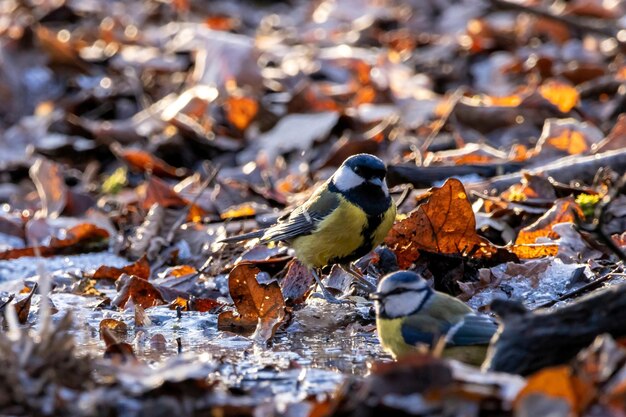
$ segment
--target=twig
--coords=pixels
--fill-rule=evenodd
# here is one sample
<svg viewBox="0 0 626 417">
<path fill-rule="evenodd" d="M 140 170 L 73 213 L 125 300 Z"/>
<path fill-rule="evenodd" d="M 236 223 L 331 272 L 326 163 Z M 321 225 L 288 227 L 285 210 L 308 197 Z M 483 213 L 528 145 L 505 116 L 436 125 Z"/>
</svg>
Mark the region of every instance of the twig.
<svg viewBox="0 0 626 417">
<path fill-rule="evenodd" d="M 423 154 L 428 150 L 432 143 L 443 127 L 447 122 L 454 110 L 457 104 L 462 97 L 465 91 L 464 87 L 458 87 L 454 92 L 448 100 L 448 108 L 445 113 L 442 117 L 438 119 L 436 124 L 434 128 L 430 133 L 420 148 L 420 153 Z"/>
<path fill-rule="evenodd" d="M 570 299 L 575 298 L 585 293 L 598 288 L 602 284 L 607 281 L 612 277 L 622 275 L 622 274 L 615 272 L 619 267 L 614 270 L 615 271 L 610 272 L 595 280 L 586 284 L 579 288 L 562 295 L 556 299 L 546 302 L 536 307 L 534 310 L 540 309 L 547 308 L 552 306 L 558 302 L 563 301 Z"/>
<path fill-rule="evenodd" d="M 195 196 L 189 202 L 185 208 L 181 212 L 180 216 L 174 223 L 166 236 L 166 241 L 169 247 L 173 239 L 176 232 L 185 221 L 188 213 L 192 206 L 197 202 L 200 197 L 210 184 L 216 177 L 219 172 L 220 167 L 216 166 L 206 180 L 200 185 L 199 190 Z"/>
<path fill-rule="evenodd" d="M 414 187 L 413 185 L 409 183 L 404 187 L 403 188 L 402 193 L 398 198 L 395 203 L 397 208 L 401 206 L 401 205 L 405 203 Z"/>
</svg>

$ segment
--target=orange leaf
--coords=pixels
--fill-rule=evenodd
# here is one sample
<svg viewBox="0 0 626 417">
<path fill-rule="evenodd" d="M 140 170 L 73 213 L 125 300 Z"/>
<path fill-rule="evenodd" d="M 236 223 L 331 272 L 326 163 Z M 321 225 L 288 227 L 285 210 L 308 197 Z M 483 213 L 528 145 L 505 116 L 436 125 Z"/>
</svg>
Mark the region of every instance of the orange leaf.
<svg viewBox="0 0 626 417">
<path fill-rule="evenodd" d="M 276 329 L 285 317 L 285 303 L 278 283 L 274 281 L 268 284 L 259 284 L 256 278 L 260 270 L 250 263 L 240 263 L 232 270 L 229 276 L 229 291 L 237 310 L 237 314 L 231 311 L 221 313 L 218 317 L 218 329 L 232 331 L 248 335 L 254 333 L 253 338 L 259 342 L 267 342 L 273 335 Z"/>
<path fill-rule="evenodd" d="M 139 305 L 144 308 L 165 304 L 165 300 L 163 296 L 155 286 L 146 280 L 132 275 L 122 275 L 117 282 L 119 287 L 117 296 L 112 302 L 112 304 L 123 309 L 131 297 L 136 305 Z"/>
<path fill-rule="evenodd" d="M 556 199 L 554 206 L 532 224 L 522 229 L 518 235 L 515 244 L 531 244 L 535 243 L 537 238 L 544 237 L 553 239 L 557 239 L 558 235 L 552 231 L 552 226 L 559 223 L 570 222 L 574 222 L 576 216 L 585 217 L 579 205 L 575 201 L 572 196 L 566 198 Z"/>
<path fill-rule="evenodd" d="M 104 332 L 104 327 L 111 331 L 122 337 L 126 336 L 128 330 L 128 326 L 122 321 L 114 319 L 109 318 L 101 320 L 99 325 L 99 329 L 101 340 L 112 334 Z M 104 342 L 108 345 L 107 341 Z"/>
<path fill-rule="evenodd" d="M 109 234 L 106 230 L 99 228 L 93 224 L 85 223 L 73 227 L 66 231 L 66 237 L 63 239 L 53 237 L 48 246 L 39 246 L 37 252 L 34 247 L 29 247 L 17 249 L 12 249 L 4 252 L 0 252 L 0 260 L 14 259 L 26 256 L 35 256 L 38 254 L 43 257 L 81 253 L 104 250 L 108 247 L 108 240 Z"/>
<path fill-rule="evenodd" d="M 492 106 L 509 107 L 515 107 L 519 106 L 522 102 L 524 97 L 518 94 L 506 96 L 484 96 L 485 103 Z"/>
<path fill-rule="evenodd" d="M 214 299 L 206 298 L 192 298 L 188 303 L 189 310 L 193 311 L 204 312 L 210 312 L 222 307 L 223 304 Z"/>
<path fill-rule="evenodd" d="M 560 111 L 566 113 L 576 106 L 579 100 L 579 96 L 577 90 L 573 86 L 563 83 L 555 81 L 551 81 L 539 87 L 538 91 L 543 97 L 559 108 Z"/>
<path fill-rule="evenodd" d="M 248 203 L 245 203 L 238 206 L 232 208 L 220 214 L 220 218 L 224 220 L 237 218 L 254 216 L 257 213 L 254 207 Z"/>
<path fill-rule="evenodd" d="M 441 188 L 432 188 L 425 197 L 426 202 L 422 204 L 405 219 L 395 224 L 385 242 L 395 253 L 398 259 L 398 263 L 401 268 L 408 268 L 419 256 L 420 250 L 438 253 L 453 254 L 472 254 L 476 257 L 491 256 L 498 249 L 476 233 L 476 220 L 462 183 L 458 179 L 449 179 Z"/>
<path fill-rule="evenodd" d="M 511 245 L 507 246 L 507 249 L 516 255 L 520 259 L 535 259 L 542 258 L 550 256 L 556 256 L 558 253 L 559 246 L 555 244 L 524 244 L 522 245 Z"/>
<path fill-rule="evenodd" d="M 189 204 L 188 200 L 179 196 L 167 183 L 153 176 L 151 176 L 147 182 L 145 197 L 142 203 L 142 207 L 146 210 L 150 209 L 152 205 L 156 203 L 165 208 L 172 208 L 181 209 L 185 207 Z M 192 204 L 189 212 L 188 219 L 192 221 L 196 221 L 207 215 L 206 211 L 195 204 Z"/>
<path fill-rule="evenodd" d="M 241 130 L 245 130 L 254 119 L 258 111 L 258 104 L 255 99 L 248 97 L 237 97 L 231 96 L 226 101 L 224 106 L 228 121 L 238 129 Z"/>
<path fill-rule="evenodd" d="M 147 280 L 150 276 L 150 265 L 145 254 L 138 260 L 135 263 L 119 268 L 101 265 L 95 272 L 92 279 L 107 279 L 116 280 L 123 274 L 134 275 Z"/>
<path fill-rule="evenodd" d="M 183 176 L 185 170 L 180 168 L 175 168 L 164 161 L 145 151 L 137 149 L 124 149 L 119 146 L 111 146 L 113 152 L 128 164 L 133 169 L 140 172 L 151 173 L 160 177 L 179 178 Z"/>
<path fill-rule="evenodd" d="M 168 274 L 167 276 L 177 277 L 182 277 L 190 275 L 197 273 L 197 269 L 195 267 L 188 265 L 178 265 L 180 266 L 173 267 L 168 269 Z"/>
<path fill-rule="evenodd" d="M 572 155 L 580 154 L 586 152 L 589 148 L 589 147 L 585 138 L 581 132 L 565 129 L 557 136 L 548 138 L 546 142 L 558 150 L 564 151 Z"/>
<path fill-rule="evenodd" d="M 539 396 L 556 398 L 564 400 L 570 407 L 570 411 L 574 413 L 581 412 L 589 403 L 591 399 L 589 393 L 593 392 L 592 387 L 585 383 L 573 373 L 569 366 L 564 365 L 542 369 L 529 377 L 526 385 L 518 394 L 515 400 L 514 405 L 515 410 L 519 411 L 524 405 L 526 401 L 530 402 L 536 400 L 535 396 Z"/>
</svg>

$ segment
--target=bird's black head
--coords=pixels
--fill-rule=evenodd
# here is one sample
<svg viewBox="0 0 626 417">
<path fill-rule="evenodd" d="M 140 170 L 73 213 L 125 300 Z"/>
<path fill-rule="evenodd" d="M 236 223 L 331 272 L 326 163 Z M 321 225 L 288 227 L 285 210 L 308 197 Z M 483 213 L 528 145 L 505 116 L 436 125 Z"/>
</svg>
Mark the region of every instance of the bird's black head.
<svg viewBox="0 0 626 417">
<path fill-rule="evenodd" d="M 383 180 L 387 172 L 386 166 L 382 160 L 377 157 L 370 154 L 358 154 L 353 156 L 352 156 L 345 160 L 342 166 L 345 166 L 349 168 L 356 174 L 365 180 L 368 181 L 372 179 L 378 179 Z"/>
<path fill-rule="evenodd" d="M 386 173 L 386 167 L 382 160 L 370 154 L 358 154 L 347 158 L 336 172 L 332 180 L 333 185 L 341 192 L 347 192 L 363 186 L 372 186 L 387 190 L 384 181 Z"/>
<path fill-rule="evenodd" d="M 340 193 L 347 199 L 354 204 L 362 208 L 368 216 L 380 216 L 389 209 L 391 202 L 388 188 L 385 182 L 386 167 L 382 160 L 370 154 L 357 154 L 345 160 L 344 162 L 331 178 L 329 186 L 330 190 Z"/>
</svg>

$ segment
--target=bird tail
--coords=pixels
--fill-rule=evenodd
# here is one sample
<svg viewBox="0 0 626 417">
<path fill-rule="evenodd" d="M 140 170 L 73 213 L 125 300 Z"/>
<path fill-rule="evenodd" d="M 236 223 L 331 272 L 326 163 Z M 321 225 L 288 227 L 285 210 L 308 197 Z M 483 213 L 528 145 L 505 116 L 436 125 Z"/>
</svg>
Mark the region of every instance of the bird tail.
<svg viewBox="0 0 626 417">
<path fill-rule="evenodd" d="M 256 231 L 240 235 L 233 236 L 222 239 L 219 240 L 218 243 L 234 243 L 238 242 L 255 238 L 259 238 L 263 236 L 265 232 L 265 230 L 260 230 Z"/>
</svg>

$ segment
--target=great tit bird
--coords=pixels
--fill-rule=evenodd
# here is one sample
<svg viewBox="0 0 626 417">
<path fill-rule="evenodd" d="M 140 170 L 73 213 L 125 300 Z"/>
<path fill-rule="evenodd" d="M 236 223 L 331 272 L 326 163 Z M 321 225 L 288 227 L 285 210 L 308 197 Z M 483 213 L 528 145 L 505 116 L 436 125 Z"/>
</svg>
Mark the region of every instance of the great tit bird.
<svg viewBox="0 0 626 417">
<path fill-rule="evenodd" d="M 263 230 L 224 239 L 223 242 L 236 242 L 253 238 L 260 238 L 261 242 L 284 242 L 293 248 L 299 261 L 309 268 L 321 289 L 325 299 L 330 302 L 340 302 L 322 284 L 316 270 L 325 266 L 335 264 L 346 266 L 370 252 L 383 241 L 393 224 L 396 214 L 396 207 L 385 182 L 386 167 L 382 160 L 370 154 L 357 154 L 346 159 L 333 175 L 315 191 L 307 201 L 289 214 L 278 219 L 277 223 Z"/>
<path fill-rule="evenodd" d="M 421 347 L 431 347 L 444 337 L 445 342 L 443 357 L 449 357 L 475 365 L 480 365 L 484 360 L 489 342 L 498 328 L 498 324 L 491 317 L 475 313 L 471 308 L 457 298 L 433 290 L 419 274 L 411 271 L 398 271 L 385 276 L 379 283 L 377 291 L 369 296 L 376 301 L 377 331 L 383 348 L 397 358 L 415 352 Z"/>
</svg>

